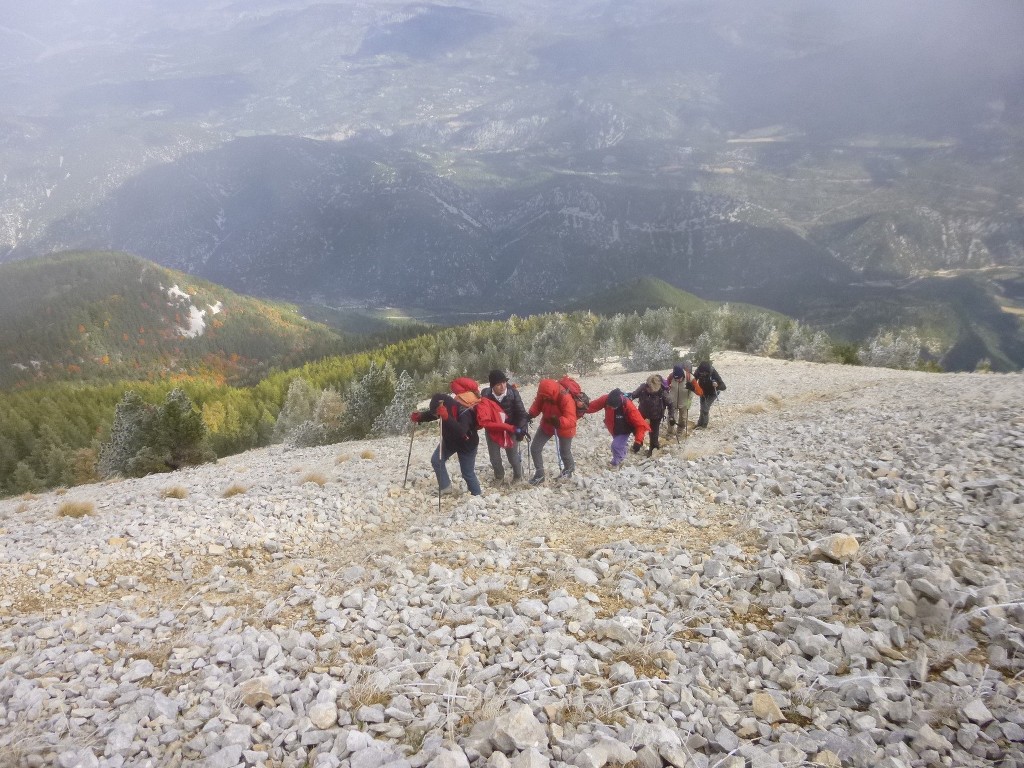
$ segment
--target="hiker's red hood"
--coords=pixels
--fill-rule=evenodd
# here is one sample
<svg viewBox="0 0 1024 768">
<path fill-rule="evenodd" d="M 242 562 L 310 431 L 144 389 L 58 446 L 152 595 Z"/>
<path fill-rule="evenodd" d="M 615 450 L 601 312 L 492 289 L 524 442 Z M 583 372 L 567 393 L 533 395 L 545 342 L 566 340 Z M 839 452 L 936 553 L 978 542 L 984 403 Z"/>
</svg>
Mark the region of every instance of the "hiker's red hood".
<svg viewBox="0 0 1024 768">
<path fill-rule="evenodd" d="M 537 392 L 537 396 L 545 400 L 555 400 L 558 396 L 560 391 L 560 387 L 556 380 L 552 379 L 542 379 L 539 383 Z"/>
<path fill-rule="evenodd" d="M 479 389 L 478 384 L 474 379 L 467 377 L 461 377 L 452 381 L 450 386 L 452 393 L 457 395 L 469 392 L 474 392 L 479 394 Z"/>
</svg>

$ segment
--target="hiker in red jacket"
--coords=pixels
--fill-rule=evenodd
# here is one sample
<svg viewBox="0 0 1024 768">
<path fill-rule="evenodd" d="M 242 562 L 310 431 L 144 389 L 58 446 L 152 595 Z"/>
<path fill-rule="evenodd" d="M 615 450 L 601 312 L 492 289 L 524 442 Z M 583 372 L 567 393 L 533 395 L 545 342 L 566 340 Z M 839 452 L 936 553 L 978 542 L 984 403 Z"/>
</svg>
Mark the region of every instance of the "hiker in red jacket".
<svg viewBox="0 0 1024 768">
<path fill-rule="evenodd" d="M 531 485 L 539 485 L 545 481 L 542 450 L 552 436 L 557 436 L 557 444 L 563 467 L 560 477 L 567 479 L 572 477 L 575 465 L 571 450 L 572 440 L 576 433 L 576 405 L 570 392 L 553 379 L 542 379 L 539 383 L 536 397 L 527 413 L 531 419 L 541 417 L 540 426 L 533 438 L 530 449 L 536 469 L 534 476 L 529 481 Z"/>
<path fill-rule="evenodd" d="M 490 462 L 497 482 L 504 482 L 505 473 L 501 453 L 505 452 L 513 471 L 513 482 L 523 480 L 522 460 L 518 444 L 526 435 L 528 424 L 527 412 L 517 389 L 509 383 L 504 371 L 496 369 L 490 372 L 488 378 L 490 385 L 482 391 L 480 403 L 476 407 L 478 424 L 485 432 Z"/>
<path fill-rule="evenodd" d="M 637 453 L 641 449 L 645 436 L 649 430 L 647 423 L 635 405 L 617 388 L 608 393 L 590 402 L 587 413 L 595 413 L 603 408 L 605 426 L 613 436 L 611 445 L 612 457 L 610 464 L 612 468 L 616 468 L 625 460 L 630 434 L 634 435 L 633 451 Z"/>
</svg>

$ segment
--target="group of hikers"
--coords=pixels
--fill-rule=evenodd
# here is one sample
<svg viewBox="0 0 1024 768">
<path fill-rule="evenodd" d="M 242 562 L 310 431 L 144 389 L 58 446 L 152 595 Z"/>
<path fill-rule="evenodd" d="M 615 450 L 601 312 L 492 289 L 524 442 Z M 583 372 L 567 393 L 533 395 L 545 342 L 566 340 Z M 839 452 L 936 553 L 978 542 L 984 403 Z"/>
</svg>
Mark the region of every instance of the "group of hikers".
<svg viewBox="0 0 1024 768">
<path fill-rule="evenodd" d="M 604 424 L 612 436 L 610 468 L 617 469 L 626 458 L 631 437 L 633 453 L 639 453 L 649 433 L 648 458 L 660 447 L 660 426 L 667 412 L 669 437 L 685 432 L 692 395 L 699 396 L 700 409 L 696 429 L 708 427 L 711 407 L 726 385 L 717 370 L 706 360 L 694 371 L 689 360 L 683 360 L 665 377 L 655 373 L 629 394 L 617 388 L 591 401 L 582 391 L 578 383 L 570 377 L 541 379 L 533 402 L 527 409 L 515 385 L 511 384 L 503 370 L 492 370 L 488 376 L 489 386 L 480 391 L 476 381 L 468 377 L 457 378 L 450 383 L 450 393 L 433 394 L 426 409 L 413 412 L 409 417 L 414 424 L 441 420 L 441 439 L 431 458 L 441 496 L 455 492 L 446 466 L 452 455 L 457 456 L 462 476 L 473 496 L 483 493 L 474 467 L 479 443 L 478 430 L 483 429 L 496 483 L 505 481 L 504 453 L 512 470 L 512 483 L 525 480 L 520 443 L 526 439 L 535 471 L 527 482 L 535 486 L 545 483 L 544 447 L 554 437 L 561 479 L 571 478 L 575 471 L 572 444 L 580 417 L 604 410 Z M 530 426 L 535 419 L 539 425 L 531 437 Z"/>
</svg>

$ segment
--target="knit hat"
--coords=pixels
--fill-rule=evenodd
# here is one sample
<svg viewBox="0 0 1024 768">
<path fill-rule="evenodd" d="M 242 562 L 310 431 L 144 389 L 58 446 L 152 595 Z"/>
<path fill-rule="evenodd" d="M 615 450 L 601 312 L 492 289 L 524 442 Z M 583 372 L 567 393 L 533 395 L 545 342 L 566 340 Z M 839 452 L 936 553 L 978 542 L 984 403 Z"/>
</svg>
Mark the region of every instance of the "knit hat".
<svg viewBox="0 0 1024 768">
<path fill-rule="evenodd" d="M 488 379 L 489 384 L 492 388 L 499 383 L 503 383 L 509 381 L 506 375 L 501 369 L 494 369 L 489 372 Z"/>
<path fill-rule="evenodd" d="M 684 368 L 682 364 L 675 364 L 672 370 L 672 377 L 678 379 L 682 378 L 684 374 Z"/>
<path fill-rule="evenodd" d="M 614 389 L 609 392 L 606 401 L 607 407 L 616 408 L 620 407 L 623 402 L 623 395 L 620 389 Z"/>
</svg>

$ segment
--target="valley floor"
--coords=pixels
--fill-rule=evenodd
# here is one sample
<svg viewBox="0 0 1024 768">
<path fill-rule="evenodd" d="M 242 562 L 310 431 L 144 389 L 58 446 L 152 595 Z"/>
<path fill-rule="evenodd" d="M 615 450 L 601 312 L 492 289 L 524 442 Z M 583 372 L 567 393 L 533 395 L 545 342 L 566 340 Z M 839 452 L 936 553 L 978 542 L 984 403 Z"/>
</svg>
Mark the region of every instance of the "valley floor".
<svg viewBox="0 0 1024 768">
<path fill-rule="evenodd" d="M 575 442 L 577 477 L 537 488 L 494 485 L 483 447 L 476 462 L 486 495 L 444 498 L 440 511 L 429 461 L 437 428 L 421 427 L 413 446 L 409 488 L 402 490 L 407 437 L 297 450 L 273 446 L 181 472 L 0 501 L 0 765 L 121 766 L 546 766 L 920 766 L 1024 766 L 1024 569 L 1019 542 L 1024 514 L 1024 375 L 936 374 L 786 362 L 725 353 L 715 361 L 729 388 L 712 413 L 711 427 L 646 458 L 632 454 L 617 473 L 607 469 L 610 439 L 598 414 L 585 419 Z M 582 381 L 590 396 L 639 386 L 646 374 L 602 374 Z M 92 513 L 75 519 L 58 512 L 66 502 L 92 502 Z"/>
</svg>

